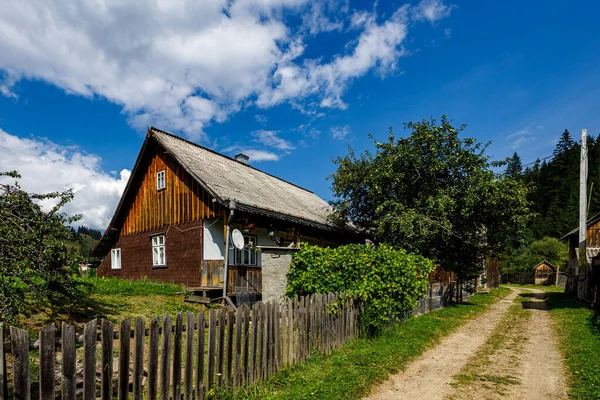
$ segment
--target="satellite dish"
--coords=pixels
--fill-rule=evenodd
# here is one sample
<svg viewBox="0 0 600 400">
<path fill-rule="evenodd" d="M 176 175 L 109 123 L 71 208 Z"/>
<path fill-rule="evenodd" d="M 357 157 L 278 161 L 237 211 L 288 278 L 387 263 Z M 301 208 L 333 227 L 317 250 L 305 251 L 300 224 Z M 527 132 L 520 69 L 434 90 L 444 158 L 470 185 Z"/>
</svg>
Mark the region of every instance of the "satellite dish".
<svg viewBox="0 0 600 400">
<path fill-rule="evenodd" d="M 243 235 L 238 229 L 234 229 L 231 234 L 232 243 L 236 249 L 241 250 L 244 248 L 244 239 Z"/>
</svg>

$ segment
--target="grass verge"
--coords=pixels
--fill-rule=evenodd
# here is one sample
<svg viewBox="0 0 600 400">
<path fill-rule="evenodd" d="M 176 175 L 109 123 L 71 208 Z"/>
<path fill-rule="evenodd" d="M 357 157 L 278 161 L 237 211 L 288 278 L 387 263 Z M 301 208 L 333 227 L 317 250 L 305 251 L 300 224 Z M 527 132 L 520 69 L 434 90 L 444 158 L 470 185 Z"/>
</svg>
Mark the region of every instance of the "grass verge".
<svg viewBox="0 0 600 400">
<path fill-rule="evenodd" d="M 356 399 L 366 394 L 375 383 L 383 381 L 388 378 L 389 374 L 398 372 L 404 365 L 438 342 L 445 336 L 467 321 L 483 313 L 488 307 L 508 294 L 511 289 L 502 288 L 493 290 L 488 294 L 477 294 L 467 302 L 409 320 L 405 323 L 392 327 L 376 338 L 361 338 L 348 343 L 330 355 L 315 355 L 307 362 L 282 371 L 264 383 L 238 391 L 235 398 L 256 399 L 306 399 L 310 398 L 329 399 Z M 233 397 L 233 394 L 222 393 L 221 398 Z"/>
<path fill-rule="evenodd" d="M 548 304 L 561 350 L 565 358 L 565 363 L 568 371 L 569 395 L 575 399 L 600 399 L 600 323 L 598 317 L 598 312 L 585 305 L 580 303 L 573 297 L 560 293 L 548 293 Z"/>
</svg>

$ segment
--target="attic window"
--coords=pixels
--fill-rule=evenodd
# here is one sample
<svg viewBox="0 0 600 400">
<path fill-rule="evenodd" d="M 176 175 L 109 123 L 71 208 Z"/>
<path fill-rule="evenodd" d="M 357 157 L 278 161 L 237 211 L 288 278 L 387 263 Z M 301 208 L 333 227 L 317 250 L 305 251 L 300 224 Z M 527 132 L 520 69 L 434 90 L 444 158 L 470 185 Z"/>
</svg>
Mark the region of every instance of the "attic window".
<svg viewBox="0 0 600 400">
<path fill-rule="evenodd" d="M 156 182 L 157 190 L 160 190 L 165 189 L 166 185 L 165 170 L 158 172 L 156 176 Z"/>
</svg>

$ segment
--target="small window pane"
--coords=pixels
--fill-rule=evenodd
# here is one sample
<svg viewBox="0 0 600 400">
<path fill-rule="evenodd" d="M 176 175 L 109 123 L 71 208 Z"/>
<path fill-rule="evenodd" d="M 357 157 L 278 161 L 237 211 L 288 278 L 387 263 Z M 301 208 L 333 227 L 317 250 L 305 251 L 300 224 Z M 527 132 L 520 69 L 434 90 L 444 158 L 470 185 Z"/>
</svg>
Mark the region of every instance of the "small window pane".
<svg viewBox="0 0 600 400">
<path fill-rule="evenodd" d="M 121 251 L 118 247 L 117 249 L 112 249 L 111 254 L 111 268 L 114 269 L 121 269 Z"/>
<path fill-rule="evenodd" d="M 161 171 L 157 173 L 157 190 L 160 190 L 165 188 L 166 186 L 165 175 L 165 171 Z"/>
</svg>

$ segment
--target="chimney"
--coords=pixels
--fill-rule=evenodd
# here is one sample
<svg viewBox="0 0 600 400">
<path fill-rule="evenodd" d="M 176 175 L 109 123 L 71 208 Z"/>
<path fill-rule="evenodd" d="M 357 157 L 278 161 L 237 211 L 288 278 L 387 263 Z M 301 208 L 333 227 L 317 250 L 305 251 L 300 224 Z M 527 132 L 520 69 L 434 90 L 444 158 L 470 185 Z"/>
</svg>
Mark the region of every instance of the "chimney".
<svg viewBox="0 0 600 400">
<path fill-rule="evenodd" d="M 234 156 L 235 160 L 243 164 L 249 165 L 248 164 L 249 158 L 250 157 L 242 153 L 240 153 Z"/>
</svg>

